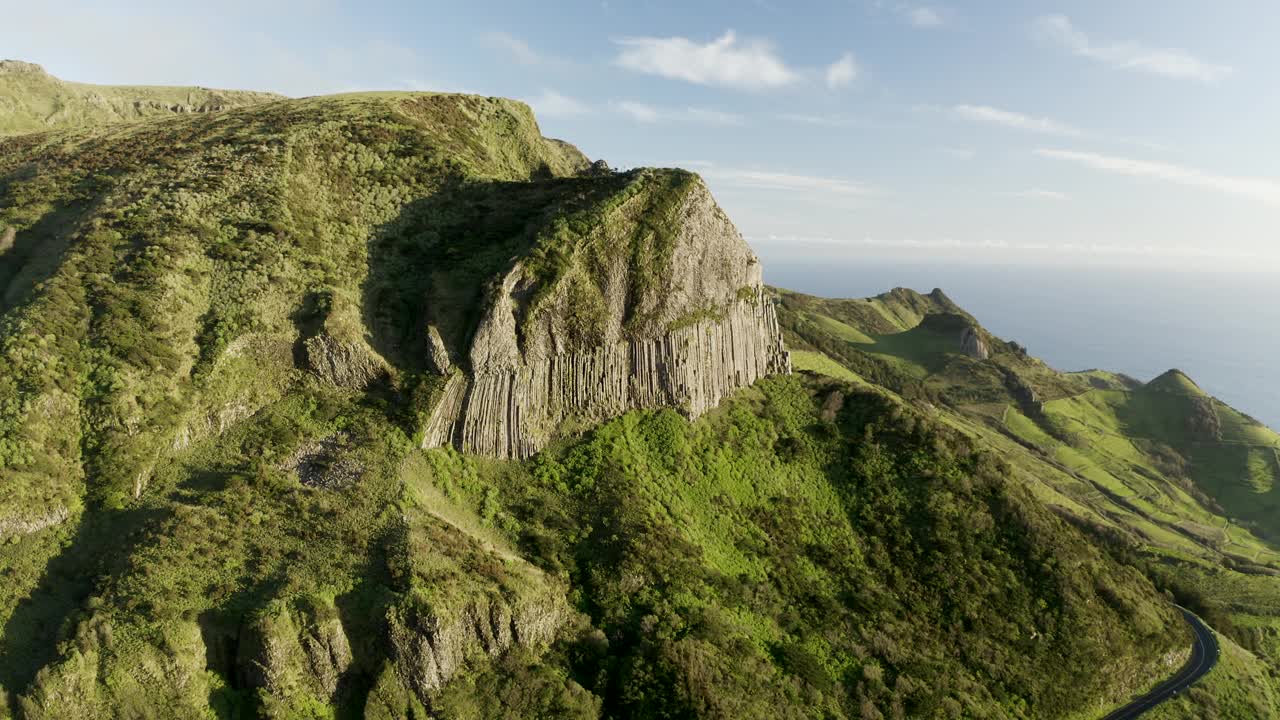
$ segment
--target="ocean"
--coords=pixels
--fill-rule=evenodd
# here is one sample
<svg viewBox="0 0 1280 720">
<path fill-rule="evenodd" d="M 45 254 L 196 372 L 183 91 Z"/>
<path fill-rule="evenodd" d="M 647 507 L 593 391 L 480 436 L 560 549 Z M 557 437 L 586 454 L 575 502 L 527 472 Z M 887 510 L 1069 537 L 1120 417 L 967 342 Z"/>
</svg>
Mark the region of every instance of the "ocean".
<svg viewBox="0 0 1280 720">
<path fill-rule="evenodd" d="M 1179 368 L 1212 394 L 1274 428 L 1280 429 L 1280 374 L 1276 367 L 1280 352 L 1280 278 L 1273 273 L 1187 271 L 911 263 L 887 261 L 798 260 L 761 252 L 768 284 L 826 297 L 867 297 L 901 285 L 926 293 L 937 286 L 995 335 L 1024 344 L 1030 352 L 1059 370 L 1106 369 L 1147 381 L 1170 368 Z"/>
</svg>

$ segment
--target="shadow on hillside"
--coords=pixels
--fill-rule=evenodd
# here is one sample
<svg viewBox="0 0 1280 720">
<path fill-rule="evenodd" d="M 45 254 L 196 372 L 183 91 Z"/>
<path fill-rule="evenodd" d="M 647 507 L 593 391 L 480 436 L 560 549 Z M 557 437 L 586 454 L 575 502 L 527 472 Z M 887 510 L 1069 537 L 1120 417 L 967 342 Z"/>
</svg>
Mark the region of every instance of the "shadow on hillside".
<svg viewBox="0 0 1280 720">
<path fill-rule="evenodd" d="M 206 669 L 223 680 L 221 686 L 213 689 L 208 699 L 210 707 L 219 720 L 262 716 L 257 689 L 248 680 L 251 669 L 245 667 L 241 643 L 244 635 L 246 622 L 256 610 L 266 606 L 270 599 L 279 596 L 285 580 L 278 576 L 272 576 L 261 582 L 251 584 L 233 594 L 217 608 L 204 611 L 196 617 L 205 651 Z"/>
<path fill-rule="evenodd" d="M 340 720 L 358 720 L 364 717 L 369 695 L 377 683 L 380 671 L 393 655 L 387 628 L 387 612 L 395 601 L 393 583 L 386 556 L 387 548 L 398 546 L 390 527 L 378 542 L 371 544 L 371 552 L 358 576 L 362 579 L 352 590 L 335 598 L 335 605 L 342 628 L 349 641 L 352 657 L 351 667 L 338 679 L 337 716 Z"/>
<path fill-rule="evenodd" d="M 0 685 L 10 692 L 11 702 L 28 690 L 38 671 L 59 658 L 58 643 L 71 635 L 99 578 L 110 572 L 113 565 L 129 554 L 141 529 L 168 516 L 168 511 L 147 508 L 119 511 L 86 511 L 67 545 L 49 561 L 40 582 L 28 597 L 19 603 L 0 635 Z"/>
<path fill-rule="evenodd" d="M 241 643 L 253 641 L 245 636 L 256 613 L 284 595 L 285 579 L 279 575 L 261 582 L 249 584 L 218 607 L 201 613 L 197 618 L 205 651 L 206 668 L 223 680 L 222 684 L 211 692 L 209 703 L 216 717 L 222 720 L 260 716 L 263 710 L 258 690 L 262 679 L 254 680 L 261 672 L 260 659 L 247 654 Z M 352 663 L 339 677 L 335 696 L 331 699 L 340 720 L 362 718 L 369 695 L 378 679 L 378 673 L 391 656 L 385 621 L 387 611 L 394 599 L 383 549 L 391 542 L 380 542 L 373 545 L 374 554 L 368 557 L 363 570 L 355 574 L 362 580 L 354 589 L 335 598 L 336 611 L 352 654 Z M 298 629 L 304 633 L 308 631 L 304 622 Z"/>
<path fill-rule="evenodd" d="M 628 180 L 624 175 L 602 177 L 543 178 L 526 181 L 471 181 L 453 175 L 435 194 L 406 205 L 397 218 L 377 229 L 368 242 L 369 272 L 361 298 L 368 343 L 392 364 L 412 372 L 425 370 L 426 326 L 434 324 L 457 361 L 463 356 L 484 306 L 482 302 L 487 286 L 518 257 L 527 253 L 556 216 L 597 202 L 618 190 Z"/>
<path fill-rule="evenodd" d="M 45 215 L 33 226 L 15 234 L 11 248 L 0 253 L 0 314 L 24 302 L 35 287 L 53 275 L 61 265 L 73 242 L 76 228 L 97 209 L 96 203 L 77 202 L 61 206 Z M 0 188 L 0 198 L 5 197 L 4 190 Z"/>
</svg>

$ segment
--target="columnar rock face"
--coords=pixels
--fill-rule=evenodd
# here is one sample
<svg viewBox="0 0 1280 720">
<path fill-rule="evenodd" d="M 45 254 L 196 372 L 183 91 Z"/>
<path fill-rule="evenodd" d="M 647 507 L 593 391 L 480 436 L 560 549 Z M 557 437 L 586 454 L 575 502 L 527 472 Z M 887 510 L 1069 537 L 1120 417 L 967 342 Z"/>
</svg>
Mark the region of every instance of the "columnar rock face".
<svg viewBox="0 0 1280 720">
<path fill-rule="evenodd" d="M 434 447 L 452 443 L 464 450 L 497 457 L 524 458 L 534 454 L 552 438 L 556 428 L 569 419 L 600 420 L 637 408 L 677 407 L 694 419 L 717 405 L 723 397 L 767 375 L 790 372 L 789 356 L 783 347 L 773 308 L 757 287 L 754 301 L 734 301 L 722 319 L 706 319 L 652 339 L 643 339 L 548 357 L 542 361 L 470 376 L 461 373 L 451 376 L 442 400 L 430 423 L 423 446 Z"/>
<path fill-rule="evenodd" d="M 771 300 L 764 294 L 759 263 L 697 177 L 689 176 L 682 187 L 659 192 L 678 194 L 667 218 L 644 218 L 625 200 L 595 229 L 606 240 L 594 251 L 582 250 L 594 271 L 545 289 L 519 261 L 497 284 L 471 342 L 469 371 L 453 373 L 429 422 L 423 447 L 453 445 L 463 450 L 501 458 L 526 458 L 546 446 L 566 423 L 594 423 L 636 408 L 676 407 L 693 419 L 717 405 L 723 397 L 769 374 L 790 372 L 790 363 Z M 659 253 L 657 266 L 636 266 L 636 245 L 654 241 L 642 230 L 655 222 L 670 230 L 670 247 Z M 601 310 L 587 331 L 570 329 L 585 292 Z M 524 299 L 542 294 L 541 305 L 531 308 Z"/>
</svg>

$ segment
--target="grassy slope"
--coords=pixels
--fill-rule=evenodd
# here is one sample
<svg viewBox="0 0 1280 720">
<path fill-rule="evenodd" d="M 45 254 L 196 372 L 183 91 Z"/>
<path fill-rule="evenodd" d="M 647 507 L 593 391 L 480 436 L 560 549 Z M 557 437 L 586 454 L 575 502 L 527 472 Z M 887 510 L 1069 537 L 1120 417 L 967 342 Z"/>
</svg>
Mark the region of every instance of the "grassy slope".
<svg viewBox="0 0 1280 720">
<path fill-rule="evenodd" d="M 76 542 L 99 547 L 101 574 L 61 620 L 67 636 L 16 707 L 27 717 L 93 717 L 163 705 L 175 716 L 198 716 L 209 703 L 223 715 L 252 711 L 282 717 L 356 716 L 415 702 L 386 675 L 400 648 L 386 624 L 406 606 L 455 607 L 460 598 L 562 592 L 575 618 L 540 660 L 522 648 L 493 664 L 477 652 L 461 676 L 432 700 L 440 716 L 698 717 L 1057 717 L 1107 706 L 1152 679 L 1135 673 L 1184 641 L 1180 626 L 1144 578 L 1115 562 L 1038 503 L 989 455 L 889 399 L 825 381 L 769 379 L 691 426 L 672 411 L 629 414 L 523 464 L 472 459 L 447 450 L 415 451 L 375 399 L 307 383 L 242 424 L 163 463 L 149 492 L 126 514 L 102 516 Z M 302 659 L 258 689 L 244 685 L 243 648 L 259 633 L 284 648 L 292 637 L 322 637 L 334 617 L 351 639 L 351 660 L 331 695 Z M 368 470 L 361 482 L 336 491 L 303 488 L 277 465 L 299 445 L 339 430 L 351 437 L 349 454 Z"/>
<path fill-rule="evenodd" d="M 564 569 L 583 594 L 583 610 L 605 630 L 616 653 L 601 691 L 607 706 L 647 716 L 657 710 L 729 717 L 783 714 L 788 706 L 808 715 L 823 707 L 839 715 L 934 717 L 948 713 L 1048 717 L 1102 704 L 1149 679 L 1128 674 L 1137 658 L 1107 665 L 1115 685 L 1087 676 L 1091 653 L 1123 655 L 1136 636 L 1123 634 L 1102 642 L 1106 621 L 1152 635 L 1149 660 L 1179 634 L 1131 571 L 1113 566 L 1003 475 L 1008 472 L 955 434 L 876 394 L 857 394 L 851 387 L 776 378 L 690 428 L 672 413 L 635 414 L 594 431 L 586 441 L 547 455 L 498 482 L 499 497 L 510 504 L 525 545 L 538 563 Z M 683 687 L 674 694 L 660 685 L 675 681 Z M 1040 678 L 1021 675 L 1034 666 Z"/>
<path fill-rule="evenodd" d="M 894 344 L 867 344 L 856 336 L 877 328 L 850 323 L 850 306 L 870 301 L 828 301 L 781 291 L 784 324 L 793 347 L 814 347 L 868 377 L 877 374 L 880 388 L 925 402 L 943 420 L 1001 454 L 1043 501 L 1120 549 L 1121 556 L 1146 565 L 1159 584 L 1208 611 L 1218 628 L 1256 653 L 1242 650 L 1208 678 L 1195 706 L 1230 717 L 1263 717 L 1279 712 L 1270 684 L 1242 703 L 1248 683 L 1269 677 L 1280 664 L 1280 646 L 1275 641 L 1280 622 L 1275 585 L 1280 553 L 1268 540 L 1277 527 L 1273 504 L 1276 433 L 1210 397 L 1183 374 L 1173 370 L 1145 385 L 1107 372 L 1057 373 L 1024 355 L 1016 345 L 994 341 L 992 360 L 977 365 L 944 346 L 937 357 L 921 357 L 919 341 L 902 341 L 896 364 L 874 362 L 878 353 L 892 351 Z M 991 369 L 1013 374 L 1038 392 L 1036 403 L 1019 402 L 1007 377 L 994 381 Z M 928 332 L 926 323 L 900 329 L 901 336 Z M 901 290 L 871 302 L 900 304 Z M 914 312 L 931 297 L 918 295 L 907 304 Z M 954 314 L 955 308 L 938 303 L 932 313 Z M 832 375 L 840 374 L 813 363 L 812 369 Z M 846 325 L 834 328 L 823 314 Z"/>
<path fill-rule="evenodd" d="M 87 470 L 91 493 L 108 505 L 118 506 L 145 486 L 149 465 L 178 437 L 223 425 L 282 392 L 299 336 L 324 331 L 354 343 L 371 343 L 395 361 L 413 351 L 398 347 L 397 327 L 375 322 L 363 338 L 363 306 L 370 296 L 393 306 L 420 289 L 414 253 L 470 251 L 468 262 L 499 267 L 525 238 L 508 227 L 462 236 L 455 225 L 404 238 L 397 233 L 445 193 L 455 214 L 475 213 L 498 184 L 572 171 L 585 161 L 562 146 L 542 139 L 526 106 L 466 96 L 386 95 L 293 101 L 212 116 L 0 141 L 0 224 L 17 231 L 15 244 L 0 256 L 4 303 L 0 458 L 9 492 L 0 504 L 0 515 L 29 528 L 81 508 Z M 572 180 L 550 181 L 511 195 L 510 225 L 517 228 L 582 191 Z"/>
<path fill-rule="evenodd" d="M 59 630 L 58 618 L 83 601 L 99 568 L 74 556 L 104 533 L 126 532 L 136 501 L 172 454 L 291 393 L 300 376 L 294 361 L 300 339 L 321 331 L 368 344 L 398 361 L 395 328 L 375 324 L 364 338 L 362 305 L 370 295 L 391 301 L 415 289 L 400 280 L 421 275 L 411 251 L 425 244 L 500 265 L 524 236 L 499 227 L 492 236 L 447 226 L 426 238 L 393 233 L 426 211 L 442 191 L 464 198 L 449 205 L 463 217 L 505 182 L 527 190 L 505 195 L 516 228 L 584 192 L 574 179 L 555 180 L 585 166 L 586 159 L 569 146 L 541 138 L 527 106 L 504 100 L 424 94 L 372 94 L 276 103 L 224 113 L 0 139 L 0 235 L 16 230 L 16 240 L 0 252 L 0 475 L 6 488 L 0 503 L 0 531 L 10 539 L 0 550 L 6 581 L 0 594 L 0 621 L 7 627 L 0 670 L 8 687 L 47 655 Z M 392 380 L 408 405 L 429 401 L 430 384 L 414 379 L 419 366 L 410 363 Z"/>
<path fill-rule="evenodd" d="M 49 75 L 37 66 L 11 61 L 0 61 L 0 136 L 67 128 L 85 127 L 186 113 L 216 111 L 280 100 L 283 96 L 258 92 L 206 89 L 197 87 L 109 86 L 67 82 Z"/>
</svg>

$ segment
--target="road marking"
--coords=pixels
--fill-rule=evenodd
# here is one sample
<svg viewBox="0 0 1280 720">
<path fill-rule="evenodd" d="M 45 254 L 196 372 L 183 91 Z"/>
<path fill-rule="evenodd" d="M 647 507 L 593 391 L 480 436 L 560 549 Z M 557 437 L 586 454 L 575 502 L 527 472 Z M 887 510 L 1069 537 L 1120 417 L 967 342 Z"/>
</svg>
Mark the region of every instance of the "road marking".
<svg viewBox="0 0 1280 720">
<path fill-rule="evenodd" d="M 1176 606 L 1193 630 L 1192 654 L 1187 663 L 1172 677 L 1160 683 L 1149 692 L 1107 715 L 1103 720 L 1129 720 L 1139 717 L 1147 711 L 1192 686 L 1217 663 L 1219 652 L 1219 647 L 1213 631 L 1191 612 L 1180 606 Z"/>
</svg>

